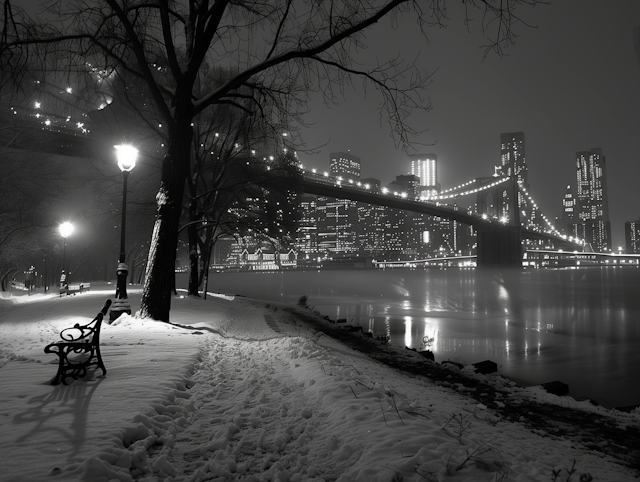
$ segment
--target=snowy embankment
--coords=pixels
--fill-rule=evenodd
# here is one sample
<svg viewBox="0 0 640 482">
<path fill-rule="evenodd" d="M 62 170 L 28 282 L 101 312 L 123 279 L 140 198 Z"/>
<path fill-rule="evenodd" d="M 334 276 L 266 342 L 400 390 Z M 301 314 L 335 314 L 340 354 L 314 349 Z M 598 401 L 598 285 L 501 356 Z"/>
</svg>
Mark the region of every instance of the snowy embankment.
<svg viewBox="0 0 640 482">
<path fill-rule="evenodd" d="M 127 317 L 103 328 L 103 353 L 108 376 L 52 388 L 47 382 L 56 372 L 41 348 L 75 317 L 96 312 L 105 294 L 97 293 L 66 299 L 49 298 L 13 306 L 0 311 L 0 354 L 7 362 L 0 370 L 0 381 L 6 394 L 0 402 L 0 454 L 6 455 L 0 481 L 78 480 L 105 481 L 381 481 L 552 481 L 553 471 L 561 471 L 557 479 L 565 481 L 575 460 L 574 481 L 587 472 L 597 481 L 628 482 L 638 475 L 615 460 L 570 439 L 531 431 L 524 423 L 504 420 L 492 407 L 466 396 L 464 387 L 444 388 L 426 378 L 403 375 L 325 336 L 319 337 L 291 314 L 265 304 L 242 299 L 173 300 L 172 325 Z M 566 401 L 534 389 L 518 389 L 500 376 L 490 381 L 503 387 L 505 404 L 527 397 L 566 405 Z M 606 411 L 615 425 L 637 431 L 640 415 Z M 576 403 L 576 409 L 605 413 L 604 409 Z"/>
</svg>

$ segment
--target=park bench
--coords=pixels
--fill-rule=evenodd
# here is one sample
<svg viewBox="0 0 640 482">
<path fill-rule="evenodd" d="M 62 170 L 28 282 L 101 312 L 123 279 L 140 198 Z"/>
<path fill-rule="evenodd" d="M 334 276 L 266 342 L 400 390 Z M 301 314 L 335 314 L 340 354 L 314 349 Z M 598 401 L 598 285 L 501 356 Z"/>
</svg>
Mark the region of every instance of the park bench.
<svg viewBox="0 0 640 482">
<path fill-rule="evenodd" d="M 100 331 L 102 322 L 111 304 L 111 300 L 107 299 L 103 307 L 93 320 L 85 325 L 76 324 L 61 331 L 60 336 L 63 341 L 51 343 L 44 348 L 45 353 L 55 353 L 58 357 L 58 370 L 51 382 L 52 385 L 66 384 L 66 378 L 71 377 L 76 380 L 85 376 L 89 367 L 94 366 L 101 369 L 103 376 L 107 374 L 100 352 Z"/>
<path fill-rule="evenodd" d="M 61 286 L 60 291 L 60 298 L 64 295 L 68 296 L 70 295 L 74 295 L 78 293 L 82 293 L 90 290 L 90 283 L 82 283 L 80 284 L 76 284 Z"/>
</svg>

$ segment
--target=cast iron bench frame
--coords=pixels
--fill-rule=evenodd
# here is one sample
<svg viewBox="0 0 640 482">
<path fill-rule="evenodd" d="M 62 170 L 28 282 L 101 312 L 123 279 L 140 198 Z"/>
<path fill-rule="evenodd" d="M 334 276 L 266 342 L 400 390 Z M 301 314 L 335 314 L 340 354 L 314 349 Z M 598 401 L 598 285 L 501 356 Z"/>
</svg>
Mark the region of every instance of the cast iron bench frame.
<svg viewBox="0 0 640 482">
<path fill-rule="evenodd" d="M 52 385 L 66 384 L 66 378 L 71 377 L 76 380 L 85 376 L 88 367 L 95 366 L 101 369 L 103 376 L 107 375 L 100 351 L 100 331 L 102 322 L 111 304 L 111 300 L 107 298 L 103 307 L 93 320 L 85 325 L 76 324 L 61 331 L 59 336 L 65 341 L 51 343 L 44 348 L 45 353 L 55 353 L 59 359 L 58 370 L 51 382 Z M 79 359 L 69 358 L 73 354 L 80 355 Z"/>
<path fill-rule="evenodd" d="M 79 284 L 75 284 L 63 286 L 60 287 L 60 298 L 64 295 L 68 296 L 77 294 L 78 293 L 82 293 L 86 291 L 90 291 L 90 283 L 81 283 Z"/>
</svg>

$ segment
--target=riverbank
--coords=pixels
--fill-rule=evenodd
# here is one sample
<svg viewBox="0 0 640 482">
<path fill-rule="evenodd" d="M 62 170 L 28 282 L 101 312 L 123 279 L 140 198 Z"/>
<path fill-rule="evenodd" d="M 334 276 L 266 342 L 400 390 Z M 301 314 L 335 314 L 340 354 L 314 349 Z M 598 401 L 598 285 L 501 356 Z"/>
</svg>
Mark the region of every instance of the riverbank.
<svg viewBox="0 0 640 482">
<path fill-rule="evenodd" d="M 211 276 L 209 284 L 210 291 L 242 294 L 248 297 L 295 304 L 301 295 L 307 295 L 309 306 L 333 319 L 344 318 L 359 324 L 376 336 L 388 334 L 392 344 L 420 349 L 424 336 L 435 339 L 431 347 L 438 361 L 455 360 L 468 364 L 488 359 L 497 363 L 501 374 L 533 384 L 547 383 L 558 380 L 568 385 L 570 395 L 577 399 L 591 398 L 607 408 L 628 406 L 640 403 L 640 384 L 635 383 L 637 368 L 640 364 L 640 300 L 634 287 L 640 285 L 640 270 L 633 268 L 589 268 L 572 270 L 532 270 L 503 272 L 487 270 L 349 270 L 273 273 L 222 273 Z M 177 287 L 186 288 L 186 278 L 177 277 Z"/>
<path fill-rule="evenodd" d="M 549 481 L 555 469 L 565 476 L 575 462 L 576 477 L 589 472 L 597 481 L 623 482 L 637 480 L 640 414 L 608 410 L 564 397 L 550 396 L 540 389 L 519 387 L 502 376 L 482 375 L 425 361 L 418 353 L 345 332 L 308 309 L 291 304 L 220 295 L 201 299 L 173 299 L 171 324 L 126 317 L 103 329 L 103 356 L 109 373 L 64 387 L 47 385 L 55 370 L 41 348 L 66 325 L 91 316 L 113 290 L 97 290 L 67 298 L 36 296 L 21 302 L 4 300 L 0 308 L 0 380 L 5 392 L 0 408 L 0 449 L 8 463 L 3 463 L 3 481 L 77 480 L 234 481 L 389 481 L 401 475 L 405 481 L 431 480 L 472 481 Z M 133 306 L 139 301 L 139 290 L 129 292 Z"/>
</svg>

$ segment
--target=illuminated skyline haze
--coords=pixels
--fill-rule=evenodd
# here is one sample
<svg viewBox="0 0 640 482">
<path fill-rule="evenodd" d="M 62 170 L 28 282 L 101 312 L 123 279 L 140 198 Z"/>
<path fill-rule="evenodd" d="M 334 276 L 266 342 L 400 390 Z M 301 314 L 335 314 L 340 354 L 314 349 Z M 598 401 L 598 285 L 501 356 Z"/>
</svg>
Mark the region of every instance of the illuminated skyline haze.
<svg viewBox="0 0 640 482">
<path fill-rule="evenodd" d="M 576 192 L 576 152 L 601 148 L 607 157 L 609 200 L 613 247 L 624 246 L 624 222 L 640 219 L 640 190 L 636 187 L 640 176 L 640 28 L 640 1 L 634 0 L 552 0 L 549 5 L 519 6 L 517 13 L 535 29 L 521 24 L 514 26 L 518 37 L 502 58 L 492 53 L 483 59 L 484 46 L 480 11 L 472 11 L 473 20 L 467 28 L 464 24 L 464 2 L 447 1 L 448 15 L 447 28 L 427 28 L 428 40 L 422 35 L 414 17 L 407 15 L 384 19 L 364 33 L 363 43 L 366 47 L 353 56 L 364 66 L 398 57 L 413 62 L 433 75 L 423 101 L 433 107 L 430 112 L 416 111 L 408 120 L 411 127 L 421 132 L 412 151 L 406 153 L 391 139 L 391 127 L 378 113 L 380 98 L 371 86 L 364 89 L 360 78 L 344 88 L 344 97 L 329 106 L 318 93 L 313 92 L 304 121 L 310 125 L 301 131 L 306 145 L 297 152 L 304 166 L 328 171 L 331 152 L 349 152 L 360 159 L 363 178 L 376 178 L 385 186 L 399 175 L 411 173 L 411 154 L 430 152 L 438 157 L 438 182 L 444 190 L 479 177 L 490 176 L 501 162 L 500 137 L 502 133 L 523 132 L 526 138 L 526 158 L 531 194 L 544 214 L 551 220 L 562 214 L 567 184 Z M 20 0 L 19 5 L 33 12 L 37 0 Z M 475 201 L 464 197 L 459 204 L 466 206 Z"/>
<path fill-rule="evenodd" d="M 431 152 L 438 157 L 438 181 L 444 190 L 478 177 L 490 176 L 501 162 L 501 133 L 523 132 L 526 138 L 526 158 L 531 194 L 544 214 L 551 220 L 562 214 L 567 184 L 576 192 L 576 152 L 601 148 L 607 157 L 609 201 L 614 251 L 624 244 L 624 222 L 640 219 L 640 192 L 636 186 L 640 177 L 640 61 L 634 45 L 634 27 L 640 24 L 640 2 L 633 0 L 606 2 L 595 0 L 563 0 L 533 8 L 519 7 L 519 13 L 537 28 L 518 25 L 516 42 L 502 59 L 491 53 L 483 62 L 483 41 L 480 22 L 471 22 L 468 33 L 463 23 L 463 6 L 455 2 L 448 3 L 450 20 L 446 29 L 431 28 L 427 43 L 411 16 L 400 17 L 396 31 L 388 18 L 366 33 L 366 50 L 360 53 L 364 62 L 393 57 L 399 53 L 406 61 L 417 57 L 417 63 L 433 73 L 427 93 L 432 105 L 431 112 L 416 112 L 409 118 L 410 126 L 422 132 L 412 153 Z M 399 175 L 411 173 L 411 157 L 394 144 L 389 125 L 379 118 L 377 108 L 380 100 L 372 88 L 365 94 L 357 80 L 337 106 L 327 107 L 319 96 L 315 96 L 305 120 L 312 125 L 303 132 L 308 149 L 315 148 L 314 153 L 298 152 L 304 167 L 329 170 L 329 152 L 348 151 L 361 159 L 362 177 L 380 179 L 383 186 Z M 467 206 L 475 201 L 464 197 L 459 204 Z"/>
</svg>

